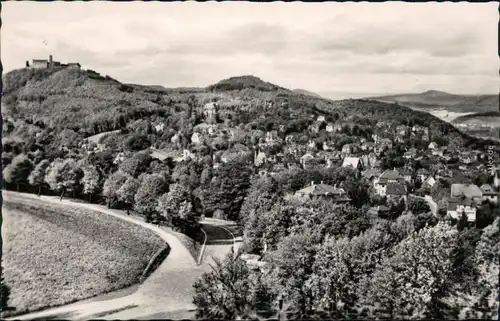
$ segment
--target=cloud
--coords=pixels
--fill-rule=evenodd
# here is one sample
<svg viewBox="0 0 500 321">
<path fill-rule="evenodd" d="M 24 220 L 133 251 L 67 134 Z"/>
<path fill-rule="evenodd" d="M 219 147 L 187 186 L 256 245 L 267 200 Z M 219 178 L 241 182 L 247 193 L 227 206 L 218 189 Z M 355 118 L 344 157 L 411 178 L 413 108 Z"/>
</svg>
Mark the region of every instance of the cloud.
<svg viewBox="0 0 500 321">
<path fill-rule="evenodd" d="M 226 77 L 244 74 L 253 74 L 283 86 L 321 91 L 340 90 L 354 92 L 398 92 L 439 86 L 458 93 L 479 90 L 494 92 L 498 90 L 497 73 L 500 66 L 497 54 L 497 8 L 495 4 L 411 3 L 260 3 L 147 3 L 141 2 L 119 3 L 102 2 L 66 3 L 6 2 L 2 11 L 2 62 L 7 70 L 23 66 L 24 61 L 53 54 L 55 59 L 63 61 L 79 61 L 84 66 L 126 82 L 175 86 L 205 86 Z"/>
</svg>

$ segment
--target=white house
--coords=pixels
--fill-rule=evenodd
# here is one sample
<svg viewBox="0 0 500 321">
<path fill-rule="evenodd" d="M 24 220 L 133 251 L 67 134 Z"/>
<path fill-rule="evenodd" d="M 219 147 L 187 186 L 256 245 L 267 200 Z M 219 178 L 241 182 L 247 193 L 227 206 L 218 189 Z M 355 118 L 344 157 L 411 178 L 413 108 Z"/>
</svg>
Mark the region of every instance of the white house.
<svg viewBox="0 0 500 321">
<path fill-rule="evenodd" d="M 462 215 L 466 215 L 468 221 L 473 223 L 476 219 L 476 212 L 477 210 L 475 202 L 470 198 L 464 195 L 456 198 L 451 198 L 448 202 L 447 210 L 447 214 L 451 217 L 455 219 L 460 219 Z"/>
<path fill-rule="evenodd" d="M 396 183 L 400 184 L 404 186 L 405 182 L 404 178 L 399 172 L 394 169 L 392 170 L 387 170 L 382 173 L 378 178 L 374 180 L 374 187 L 378 195 L 382 196 L 386 196 L 387 192 L 387 185 L 390 183 Z"/>
<path fill-rule="evenodd" d="M 358 157 L 345 157 L 343 161 L 342 167 L 351 167 L 355 169 L 362 170 L 363 168 L 363 164 L 362 160 Z"/>
<path fill-rule="evenodd" d="M 428 187 L 432 187 L 436 184 L 436 180 L 431 176 L 430 176 L 423 182 L 422 186 Z"/>
<path fill-rule="evenodd" d="M 194 144 L 202 144 L 203 142 L 203 136 L 199 133 L 196 132 L 192 134 L 191 138 L 191 142 Z"/>
<path fill-rule="evenodd" d="M 163 132 L 164 128 L 165 128 L 165 124 L 163 123 L 159 123 L 161 124 L 156 124 L 155 127 L 154 126 L 156 132 Z"/>
<path fill-rule="evenodd" d="M 438 148 L 439 146 L 436 144 L 438 143 L 432 142 L 430 144 L 429 142 L 428 149 L 429 149 L 433 150 Z"/>
</svg>

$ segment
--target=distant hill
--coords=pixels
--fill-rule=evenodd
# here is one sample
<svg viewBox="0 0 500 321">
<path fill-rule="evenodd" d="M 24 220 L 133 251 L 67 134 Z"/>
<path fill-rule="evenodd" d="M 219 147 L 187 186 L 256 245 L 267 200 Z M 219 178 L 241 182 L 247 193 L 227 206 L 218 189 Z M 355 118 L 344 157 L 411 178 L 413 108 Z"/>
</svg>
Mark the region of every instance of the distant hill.
<svg viewBox="0 0 500 321">
<path fill-rule="evenodd" d="M 425 92 L 417 94 L 405 94 L 374 97 L 370 97 L 369 99 L 385 102 L 396 102 L 402 105 L 413 108 L 425 110 L 425 109 L 434 110 L 445 110 L 458 113 L 479 113 L 499 110 L 499 95 L 457 95 L 435 90 L 430 90 Z"/>
<path fill-rule="evenodd" d="M 291 91 L 284 88 L 262 80 L 259 78 L 252 75 L 243 75 L 245 76 L 230 77 L 232 78 L 225 79 L 207 87 L 207 91 L 217 92 L 230 91 L 246 89 L 255 89 L 261 91 Z"/>
<path fill-rule="evenodd" d="M 318 98 L 325 98 L 320 95 L 313 92 L 308 91 L 304 89 L 294 89 L 293 92 L 295 92 L 295 93 Z"/>
</svg>

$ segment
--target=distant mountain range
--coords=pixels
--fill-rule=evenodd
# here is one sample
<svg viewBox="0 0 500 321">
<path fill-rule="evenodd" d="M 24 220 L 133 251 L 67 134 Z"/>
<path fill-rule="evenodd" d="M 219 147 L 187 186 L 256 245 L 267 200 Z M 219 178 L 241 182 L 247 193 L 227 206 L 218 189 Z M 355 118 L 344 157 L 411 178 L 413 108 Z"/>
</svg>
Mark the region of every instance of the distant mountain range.
<svg viewBox="0 0 500 321">
<path fill-rule="evenodd" d="M 499 95 L 458 95 L 434 90 L 430 90 L 425 92 L 416 94 L 401 94 L 366 98 L 384 102 L 395 102 L 408 107 L 423 110 L 444 110 L 457 113 L 482 113 L 486 112 L 499 111 Z"/>
<path fill-rule="evenodd" d="M 499 139 L 498 134 L 498 130 L 500 127 L 500 114 L 499 95 L 458 95 L 434 90 L 430 90 L 425 92 L 417 94 L 406 94 L 371 97 L 369 99 L 387 103 L 397 103 L 403 106 L 417 110 L 427 112 L 443 120 L 458 126 L 464 131 L 472 135 L 481 137 Z"/>
</svg>

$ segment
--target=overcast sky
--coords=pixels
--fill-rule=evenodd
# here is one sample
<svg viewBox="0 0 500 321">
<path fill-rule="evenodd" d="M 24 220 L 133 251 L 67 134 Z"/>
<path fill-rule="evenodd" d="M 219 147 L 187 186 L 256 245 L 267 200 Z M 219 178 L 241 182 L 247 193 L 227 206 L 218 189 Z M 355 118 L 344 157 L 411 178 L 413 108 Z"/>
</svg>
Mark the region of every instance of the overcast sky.
<svg viewBox="0 0 500 321">
<path fill-rule="evenodd" d="M 324 94 L 343 93 L 379 93 L 420 92 L 433 89 L 456 93 L 499 93 L 499 59 L 497 54 L 498 2 L 477 4 L 467 3 L 281 3 L 211 2 L 207 3 L 187 2 L 164 3 L 158 2 L 55 2 L 31 2 L 4 2 L 2 6 L 1 55 L 5 71 L 23 67 L 26 61 L 35 58 L 47 58 L 51 52 L 55 60 L 63 62 L 80 62 L 84 68 L 93 69 L 123 82 L 173 87 L 186 86 L 205 86 L 228 77 L 251 74 L 287 88 L 301 88 Z"/>
</svg>

